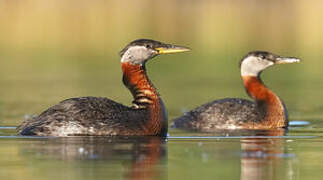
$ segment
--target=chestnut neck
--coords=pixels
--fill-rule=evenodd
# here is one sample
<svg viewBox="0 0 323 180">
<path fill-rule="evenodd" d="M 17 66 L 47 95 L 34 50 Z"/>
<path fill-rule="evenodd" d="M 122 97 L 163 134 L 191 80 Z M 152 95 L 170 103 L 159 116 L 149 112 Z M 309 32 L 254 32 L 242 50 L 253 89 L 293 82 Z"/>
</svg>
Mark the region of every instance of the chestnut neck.
<svg viewBox="0 0 323 180">
<path fill-rule="evenodd" d="M 122 64 L 123 78 L 123 82 L 125 86 L 129 89 L 132 94 L 134 99 L 132 103 L 132 109 L 149 109 L 149 115 L 148 122 L 144 122 L 143 133 L 148 134 L 161 133 L 165 133 L 167 126 L 167 117 L 165 108 L 163 103 L 158 93 L 146 74 L 145 64 L 133 64 L 128 62 L 124 62 L 120 64 Z"/>
<path fill-rule="evenodd" d="M 244 86 L 249 96 L 255 100 L 257 107 L 258 111 L 260 112 L 261 116 L 262 125 L 266 126 L 266 128 L 270 128 L 285 127 L 287 126 L 287 112 L 283 103 L 277 95 L 264 85 L 262 81 L 259 76 L 242 76 L 242 81 L 243 79 Z"/>
<path fill-rule="evenodd" d="M 145 66 L 140 64 L 122 63 L 123 77 L 123 82 L 125 86 L 129 89 L 132 94 L 134 99 L 133 104 L 133 108 L 146 108 L 153 104 L 158 103 L 159 95 L 156 90 L 155 88 L 148 78 L 148 77 L 146 73 Z"/>
</svg>

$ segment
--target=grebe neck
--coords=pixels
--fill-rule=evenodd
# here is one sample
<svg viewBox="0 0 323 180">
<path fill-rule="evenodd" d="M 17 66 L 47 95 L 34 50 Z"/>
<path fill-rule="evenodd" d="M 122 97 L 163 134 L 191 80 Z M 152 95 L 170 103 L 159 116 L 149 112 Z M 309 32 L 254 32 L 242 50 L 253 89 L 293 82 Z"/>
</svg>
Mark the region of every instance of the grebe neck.
<svg viewBox="0 0 323 180">
<path fill-rule="evenodd" d="M 123 82 L 125 85 L 131 92 L 134 98 L 132 108 L 135 109 L 149 109 L 149 116 L 148 121 L 143 124 L 143 127 L 146 134 L 156 134 L 164 136 L 167 132 L 167 118 L 166 109 L 158 93 L 153 85 L 148 78 L 145 68 L 145 64 L 134 64 L 124 62 L 126 63 L 122 63 L 123 77 Z"/>
<path fill-rule="evenodd" d="M 134 99 L 133 102 L 133 108 L 146 108 L 156 103 L 157 103 L 158 99 L 159 99 L 159 95 L 155 88 L 147 76 L 145 66 L 140 64 L 122 63 L 123 77 L 123 82 L 125 86 L 129 89 L 132 94 Z"/>
<path fill-rule="evenodd" d="M 287 126 L 287 112 L 283 103 L 279 97 L 277 95 L 264 85 L 262 81 L 259 76 L 242 76 L 244 86 L 249 96 L 255 100 L 257 107 L 257 108 L 261 114 L 261 120 L 265 126 L 274 128 Z"/>
</svg>

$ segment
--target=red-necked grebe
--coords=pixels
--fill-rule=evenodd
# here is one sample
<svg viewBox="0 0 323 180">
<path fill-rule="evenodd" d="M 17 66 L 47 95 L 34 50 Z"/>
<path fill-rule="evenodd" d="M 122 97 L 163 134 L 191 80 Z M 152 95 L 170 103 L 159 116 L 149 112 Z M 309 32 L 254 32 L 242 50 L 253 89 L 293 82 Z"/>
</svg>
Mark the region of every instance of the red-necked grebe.
<svg viewBox="0 0 323 180">
<path fill-rule="evenodd" d="M 145 135 L 160 136 L 165 136 L 167 133 L 167 117 L 163 103 L 158 93 L 146 74 L 145 63 L 150 59 L 160 54 L 174 53 L 188 51 L 190 50 L 185 47 L 162 43 L 157 41 L 146 39 L 139 39 L 130 43 L 120 52 L 123 75 L 123 83 L 131 92 L 134 98 L 132 107 L 128 107 L 113 101 L 107 98 L 97 97 L 84 97 L 67 99 L 54 106 L 49 108 L 38 116 L 25 121 L 17 128 L 20 135 L 55 136 L 93 135 L 94 136 L 104 135 L 139 136 Z"/>
<path fill-rule="evenodd" d="M 210 131 L 215 131 L 221 129 L 264 129 L 283 128 L 288 125 L 288 120 L 286 108 L 283 102 L 277 95 L 264 85 L 260 78 L 261 72 L 267 68 L 276 64 L 283 64 L 299 62 L 299 59 L 291 57 L 283 57 L 267 52 L 259 51 L 255 51 L 247 54 L 240 62 L 241 74 L 244 86 L 249 96 L 254 99 L 254 102 L 248 100 L 235 98 L 227 98 L 213 101 L 198 107 L 191 111 L 176 119 L 171 127 L 207 132 Z"/>
</svg>

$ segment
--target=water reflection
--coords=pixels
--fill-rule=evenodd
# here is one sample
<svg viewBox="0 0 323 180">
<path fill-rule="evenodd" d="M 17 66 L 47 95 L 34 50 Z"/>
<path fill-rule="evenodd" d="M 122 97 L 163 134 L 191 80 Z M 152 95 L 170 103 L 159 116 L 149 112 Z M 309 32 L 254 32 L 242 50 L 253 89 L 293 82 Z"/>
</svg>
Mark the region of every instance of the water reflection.
<svg viewBox="0 0 323 180">
<path fill-rule="evenodd" d="M 286 158 L 292 158 L 295 156 L 286 152 L 285 141 L 287 139 L 281 138 L 251 138 L 241 139 L 241 174 L 240 179 L 243 180 L 273 179 L 283 176 L 287 179 L 292 179 L 293 171 L 292 166 L 287 169 L 284 174 L 280 174 L 282 167 L 285 163 L 281 163 L 281 161 Z M 256 135 L 263 136 L 285 136 L 285 130 L 276 130 L 274 131 L 261 131 Z"/>
<path fill-rule="evenodd" d="M 129 172 L 126 177 L 129 179 L 143 180 L 146 179 L 155 179 L 155 177 L 160 177 L 161 175 L 160 173 L 161 169 L 155 166 L 166 156 L 166 150 L 163 148 L 161 139 L 157 137 L 154 138 L 150 138 L 149 142 L 144 144 L 136 144 L 137 148 L 134 148 L 132 163 L 130 167 L 128 172 Z"/>
<path fill-rule="evenodd" d="M 47 139 L 43 141 L 36 141 L 29 146 L 24 146 L 21 150 L 21 154 L 27 157 L 33 154 L 33 158 L 41 156 L 42 159 L 50 159 L 51 161 L 62 160 L 66 163 L 70 163 L 83 164 L 81 163 L 105 164 L 106 174 L 97 174 L 101 177 L 107 177 L 116 176 L 116 174 L 121 173 L 121 177 L 128 179 L 156 179 L 156 177 L 165 177 L 165 156 L 166 158 L 165 140 L 157 137 L 125 138 L 89 137 L 73 137 L 71 138 L 61 138 Z M 95 172 L 99 173 L 98 167 L 90 166 L 93 170 Z M 113 175 L 111 174 L 110 170 L 113 170 Z M 85 171 L 91 171 L 89 168 Z"/>
</svg>

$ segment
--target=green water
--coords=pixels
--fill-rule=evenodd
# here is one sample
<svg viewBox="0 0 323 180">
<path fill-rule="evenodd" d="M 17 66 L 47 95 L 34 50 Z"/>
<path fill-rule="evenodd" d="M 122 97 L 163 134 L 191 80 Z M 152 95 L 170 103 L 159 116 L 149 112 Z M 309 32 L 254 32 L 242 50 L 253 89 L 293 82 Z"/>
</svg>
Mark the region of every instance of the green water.
<svg viewBox="0 0 323 180">
<path fill-rule="evenodd" d="M 302 60 L 300 64 L 281 65 L 270 68 L 263 73 L 262 78 L 266 85 L 283 99 L 288 109 L 291 121 L 306 121 L 309 125 L 292 126 L 287 133 L 265 133 L 257 137 L 253 133 L 213 134 L 203 134 L 169 129 L 169 139 L 148 138 L 130 139 L 102 138 L 26 138 L 16 137 L 13 129 L 0 129 L 0 179 L 175 179 L 321 179 L 323 152 L 323 79 L 322 62 L 323 52 L 322 22 L 323 14 L 321 10 L 323 2 L 315 0 L 303 1 L 299 0 L 291 1 L 210 1 L 206 0 L 194 1 L 169 0 L 152 2 L 148 0 L 136 1 L 100 0 L 86 1 L 51 1 L 47 0 L 19 1 L 0 1 L 0 127 L 17 126 L 29 115 L 37 114 L 60 101 L 71 97 L 90 96 L 98 96 L 107 97 L 127 105 L 131 103 L 131 95 L 121 82 L 122 77 L 118 53 L 128 42 L 137 38 L 149 38 L 191 47 L 193 51 L 186 53 L 159 56 L 148 62 L 147 68 L 150 79 L 158 89 L 167 108 L 170 123 L 184 112 L 212 100 L 227 97 L 248 98 L 242 86 L 238 65 L 239 61 L 250 50 L 267 50 L 281 55 L 298 57 Z"/>
</svg>

